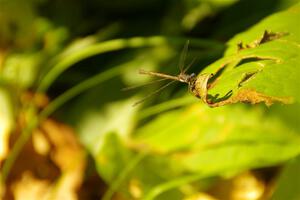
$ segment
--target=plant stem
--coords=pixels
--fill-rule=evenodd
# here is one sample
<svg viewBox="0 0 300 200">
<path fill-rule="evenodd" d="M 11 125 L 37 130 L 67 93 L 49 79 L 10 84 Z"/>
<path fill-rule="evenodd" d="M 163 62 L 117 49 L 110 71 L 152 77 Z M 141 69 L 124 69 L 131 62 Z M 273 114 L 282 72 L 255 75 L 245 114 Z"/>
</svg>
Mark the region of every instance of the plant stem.
<svg viewBox="0 0 300 200">
<path fill-rule="evenodd" d="M 161 36 L 155 36 L 151 37 L 137 37 L 126 39 L 117 39 L 103 42 L 96 44 L 90 45 L 90 46 L 73 53 L 65 58 L 61 61 L 54 65 L 50 70 L 43 78 L 37 90 L 39 92 L 45 92 L 57 77 L 63 72 L 67 69 L 72 66 L 76 63 L 82 60 L 92 56 L 107 52 L 114 51 L 126 48 L 134 48 L 150 46 L 157 46 L 165 44 L 169 42 L 175 44 L 181 44 L 186 42 L 187 38 L 169 38 Z M 215 41 L 196 39 L 190 39 L 191 43 L 196 46 L 199 46 L 203 48 L 208 48 L 215 49 L 219 50 L 224 48 L 224 45 Z"/>
<path fill-rule="evenodd" d="M 154 197 L 156 197 L 164 192 L 173 188 L 178 187 L 185 184 L 195 181 L 201 178 L 202 176 L 202 174 L 196 174 L 194 175 L 184 176 L 184 177 L 176 179 L 177 180 L 169 181 L 167 182 L 159 185 L 155 187 L 147 193 L 143 199 L 144 200 L 151 200 L 156 198 Z"/>
<path fill-rule="evenodd" d="M 21 133 L 20 137 L 17 140 L 12 149 L 5 162 L 1 171 L 1 175 L 0 179 L 2 184 L 5 183 L 5 182 L 14 163 L 21 151 L 23 147 L 26 143 L 30 137 L 33 129 L 38 125 L 38 121 L 35 117 L 35 119 L 33 119 L 28 123 L 27 127 L 25 127 Z"/>
<path fill-rule="evenodd" d="M 111 184 L 107 191 L 101 199 L 102 200 L 111 200 L 113 196 L 113 195 L 118 189 L 122 183 L 127 177 L 129 174 L 138 164 L 147 154 L 147 152 L 140 152 L 133 158 L 125 168 L 119 175 L 115 181 Z"/>
</svg>

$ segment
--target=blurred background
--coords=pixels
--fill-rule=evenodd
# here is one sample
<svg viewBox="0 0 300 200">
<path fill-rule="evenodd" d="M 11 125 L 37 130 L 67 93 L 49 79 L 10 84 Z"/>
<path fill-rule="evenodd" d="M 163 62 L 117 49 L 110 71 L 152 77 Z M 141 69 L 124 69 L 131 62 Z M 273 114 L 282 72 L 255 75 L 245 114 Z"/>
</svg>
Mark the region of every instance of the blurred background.
<svg viewBox="0 0 300 200">
<path fill-rule="evenodd" d="M 213 152 L 206 152 L 204 160 L 197 163 L 193 158 L 204 149 L 226 139 L 239 142 L 241 133 L 248 131 L 254 141 L 289 141 L 299 136 L 299 106 L 272 106 L 269 110 L 264 106 L 239 105 L 210 109 L 189 93 L 186 84 L 175 83 L 136 106 L 131 105 L 162 87 L 164 81 L 126 91 L 121 88 L 140 86 L 151 82 L 153 77 L 138 74 L 139 69 L 153 70 L 173 75 L 178 75 L 181 52 L 186 42 L 190 41 L 185 66 L 195 60 L 188 72 L 198 74 L 209 64 L 222 57 L 228 40 L 238 33 L 246 30 L 268 15 L 288 8 L 299 1 L 292 0 L 135 0 L 0 0 L 0 129 L 1 199 L 9 199 L 151 199 L 246 200 L 263 199 L 300 199 L 297 189 L 300 183 L 298 160 L 285 164 L 276 159 L 276 151 L 271 151 L 269 162 L 253 163 L 251 156 L 263 153 L 244 145 L 241 149 L 222 150 L 223 142 Z M 245 163 L 235 163 L 235 151 L 244 152 Z M 219 157 L 228 159 L 222 162 Z"/>
</svg>

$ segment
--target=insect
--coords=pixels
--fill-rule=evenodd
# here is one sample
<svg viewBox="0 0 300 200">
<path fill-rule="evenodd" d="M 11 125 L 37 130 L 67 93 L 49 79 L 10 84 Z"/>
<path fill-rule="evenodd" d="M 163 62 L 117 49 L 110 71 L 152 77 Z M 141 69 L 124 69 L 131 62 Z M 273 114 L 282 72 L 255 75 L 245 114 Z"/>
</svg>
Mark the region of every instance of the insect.
<svg viewBox="0 0 300 200">
<path fill-rule="evenodd" d="M 135 106 L 141 103 L 153 95 L 161 91 L 173 83 L 177 81 L 188 84 L 189 90 L 191 92 L 197 97 L 199 98 L 203 95 L 199 95 L 201 94 L 201 87 L 199 92 L 199 87 L 197 87 L 197 77 L 195 73 L 189 74 L 186 73 L 189 68 L 191 67 L 195 60 L 195 59 L 186 67 L 184 69 L 184 64 L 186 57 L 188 49 L 189 42 L 188 40 L 182 51 L 179 62 L 180 73 L 179 74 L 175 76 L 157 72 L 143 70 L 143 69 L 139 70 L 139 74 L 146 75 L 154 76 L 156 77 L 160 77 L 161 79 L 153 81 L 156 82 L 167 80 L 171 80 L 170 82 L 164 85 L 155 91 L 149 94 L 142 99 L 135 103 L 133 106 Z M 133 87 L 129 88 L 126 89 L 132 89 Z M 149 82 L 152 83 L 154 82 Z"/>
</svg>

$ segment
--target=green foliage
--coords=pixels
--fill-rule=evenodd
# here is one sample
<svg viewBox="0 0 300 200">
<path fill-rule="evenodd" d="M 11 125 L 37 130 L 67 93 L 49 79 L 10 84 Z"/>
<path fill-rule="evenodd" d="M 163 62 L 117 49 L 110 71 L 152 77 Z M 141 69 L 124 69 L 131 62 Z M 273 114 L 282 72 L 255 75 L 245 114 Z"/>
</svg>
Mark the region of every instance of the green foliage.
<svg viewBox="0 0 300 200">
<path fill-rule="evenodd" d="M 218 39 L 241 30 L 239 24 L 249 27 L 255 21 L 242 18 L 233 23 L 234 27 L 217 24 L 220 30 L 214 30 L 211 19 L 226 18 L 226 9 L 233 9 L 237 6 L 245 6 L 243 1 L 232 0 L 226 1 L 191 0 L 174 2 L 128 0 L 112 2 L 102 1 L 88 2 L 88 6 L 102 10 L 92 19 L 84 19 L 84 12 L 80 12 L 80 1 L 69 6 L 75 9 L 74 20 L 72 14 L 65 12 L 46 12 L 41 17 L 35 10 L 38 5 L 47 7 L 47 2 L 30 1 L 28 5 L 16 0 L 11 2 L 0 0 L 0 13 L 0 24 L 8 25 L 0 29 L 0 79 L 2 86 L 10 89 L 0 90 L 0 119 L 4 112 L 9 122 L 9 129 L 12 129 L 13 111 L 20 110 L 31 116 L 29 121 L 3 167 L 3 177 L 6 178 L 14 161 L 38 123 L 51 116 L 71 124 L 77 132 L 77 137 L 94 161 L 97 173 L 109 186 L 103 198 L 109 200 L 115 192 L 122 193 L 126 199 L 180 199 L 198 192 L 213 184 L 220 177 L 231 177 L 246 170 L 289 164 L 283 173 L 274 196 L 276 200 L 284 199 L 284 195 L 290 189 L 285 185 L 292 182 L 295 186 L 300 181 L 292 180 L 297 171 L 297 163 L 288 163 L 300 153 L 299 103 L 300 99 L 298 85 L 300 58 L 300 32 L 298 19 L 300 18 L 300 4 L 283 11 L 270 15 L 246 31 L 231 36 L 223 56 L 224 45 Z M 176 67 L 180 49 L 189 38 L 190 48 L 187 58 L 189 62 L 194 56 L 200 60 L 190 67 L 203 78 L 202 74 L 213 74 L 202 89 L 207 95 L 203 103 L 191 95 L 185 95 L 188 89 L 177 86 L 171 87 L 138 107 L 131 107 L 137 101 L 161 86 L 152 86 L 125 93 L 120 91 L 123 87 L 146 83 L 151 79 L 137 75 L 137 69 L 159 70 L 175 75 L 179 73 Z M 47 93 L 53 98 L 45 108 L 39 108 L 32 102 L 22 102 L 21 95 L 30 89 L 42 93 Z M 238 102 L 263 103 L 270 105 L 278 102 L 283 104 L 266 108 L 262 105 L 224 105 Z M 284 8 L 296 1 L 277 1 L 274 10 Z M 9 26 L 12 21 L 18 27 L 14 36 Z M 260 17 L 268 15 L 272 10 L 261 10 Z M 138 8 L 141 20 L 133 19 Z M 60 4 L 56 1 L 48 10 L 53 10 Z M 20 95 L 19 100 L 12 100 L 7 97 Z M 295 199 L 299 196 L 297 191 L 290 196 Z M 15 16 L 9 15 L 9 11 L 17 11 Z M 96 19 L 101 21 L 98 26 L 94 25 Z M 200 24 L 204 26 L 202 31 L 197 30 Z M 153 17 L 153 10 L 157 11 L 157 17 Z M 64 88 L 69 89 L 57 96 Z M 223 106 L 212 109 L 208 106 Z M 271 0 L 265 4 L 274 4 Z M 108 17 L 110 11 L 112 16 Z"/>
<path fill-rule="evenodd" d="M 290 159 L 298 155 L 300 151 L 299 147 L 300 139 L 298 131 L 291 129 L 282 122 L 280 118 L 268 115 L 261 107 L 251 109 L 240 106 L 210 109 L 203 105 L 196 104 L 180 110 L 170 111 L 163 114 L 134 131 L 134 137 L 131 141 L 123 140 L 124 144 L 140 151 L 145 151 L 151 162 L 165 163 L 160 168 L 159 174 L 164 179 L 155 183 L 156 187 L 148 189 L 140 185 L 146 199 L 151 199 L 166 191 L 206 177 L 232 175 L 244 170 L 254 168 L 272 166 Z M 278 97 L 291 97 L 298 101 L 296 77 L 299 73 L 294 66 L 299 54 L 296 44 L 299 35 L 295 27 L 299 13 L 296 6 L 289 10 L 272 16 L 263 21 L 249 31 L 237 36 L 229 42 L 229 47 L 223 58 L 206 68 L 203 72 L 216 73 L 222 67 L 227 67 L 218 76 L 214 85 L 208 91 L 210 96 L 217 95 L 222 97 L 232 90 L 232 97 L 242 89 L 254 90 L 263 94 L 265 98 L 270 98 L 272 103 Z M 268 99 L 256 100 L 251 97 L 245 100 L 255 103 L 262 101 L 270 103 Z M 143 162 L 134 169 L 139 172 L 138 168 L 147 169 L 148 162 Z M 238 41 L 243 41 L 244 45 L 249 44 L 243 49 L 238 50 Z M 137 179 L 143 182 L 141 177 L 133 174 L 127 179 Z M 269 73 L 275 80 L 271 82 L 271 78 L 266 78 Z M 245 76 L 249 74 L 253 76 L 246 79 Z M 288 76 L 283 73 L 293 72 Z M 263 35 L 265 30 L 271 31 Z M 265 77 L 258 79 L 260 75 Z M 253 98 L 263 98 L 259 96 Z M 250 87 L 251 83 L 255 86 Z"/>
<path fill-rule="evenodd" d="M 212 83 L 212 87 L 208 89 L 208 94 L 212 105 L 223 105 L 229 103 L 234 103 L 240 101 L 246 101 L 254 103 L 263 102 L 269 105 L 274 102 L 291 103 L 300 100 L 299 91 L 297 83 L 300 72 L 298 67 L 300 58 L 299 51 L 300 32 L 298 26 L 298 19 L 300 16 L 300 5 L 291 8 L 285 11 L 272 15 L 253 27 L 249 30 L 236 36 L 228 42 L 228 47 L 223 58 L 210 65 L 203 70 L 203 73 L 210 73 L 217 74 Z"/>
<path fill-rule="evenodd" d="M 298 191 L 299 183 L 300 183 L 299 168 L 300 167 L 299 156 L 288 163 L 283 170 L 282 174 L 278 182 L 277 187 L 274 194 L 273 195 L 272 200 L 282 200 L 286 199 L 295 200 L 300 198 L 300 195 Z"/>
</svg>

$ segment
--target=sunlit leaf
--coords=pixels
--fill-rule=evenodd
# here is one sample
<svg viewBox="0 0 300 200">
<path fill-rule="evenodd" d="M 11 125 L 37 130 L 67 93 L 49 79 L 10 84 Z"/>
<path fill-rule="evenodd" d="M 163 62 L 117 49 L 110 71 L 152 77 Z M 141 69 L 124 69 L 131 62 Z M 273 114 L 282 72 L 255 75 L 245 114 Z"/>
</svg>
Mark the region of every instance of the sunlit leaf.
<svg viewBox="0 0 300 200">
<path fill-rule="evenodd" d="M 300 54 L 299 53 L 300 31 L 298 27 L 298 19 L 300 16 L 300 5 L 296 5 L 288 10 L 271 15 L 250 29 L 243 33 L 237 35 L 228 42 L 228 48 L 224 57 L 204 69 L 203 73 L 215 74 L 208 90 L 208 98 L 207 102 L 212 106 L 217 106 L 234 103 L 241 101 L 245 102 L 256 103 L 263 102 L 270 106 L 273 102 L 292 103 L 296 101 L 300 102 L 300 95 L 298 87 L 298 78 L 300 74 L 299 67 Z"/>
<path fill-rule="evenodd" d="M 219 175 L 231 170 L 241 170 L 251 168 L 269 166 L 283 162 L 298 155 L 300 151 L 299 145 L 300 141 L 299 135 L 281 122 L 278 118 L 266 115 L 260 108 L 252 109 L 237 107 L 207 108 L 205 105 L 197 104 L 181 110 L 169 112 L 158 117 L 154 120 L 138 130 L 135 141 L 137 146 L 143 149 L 150 149 L 153 153 L 168 154 L 175 164 L 190 172 L 198 172 L 204 175 Z"/>
</svg>

